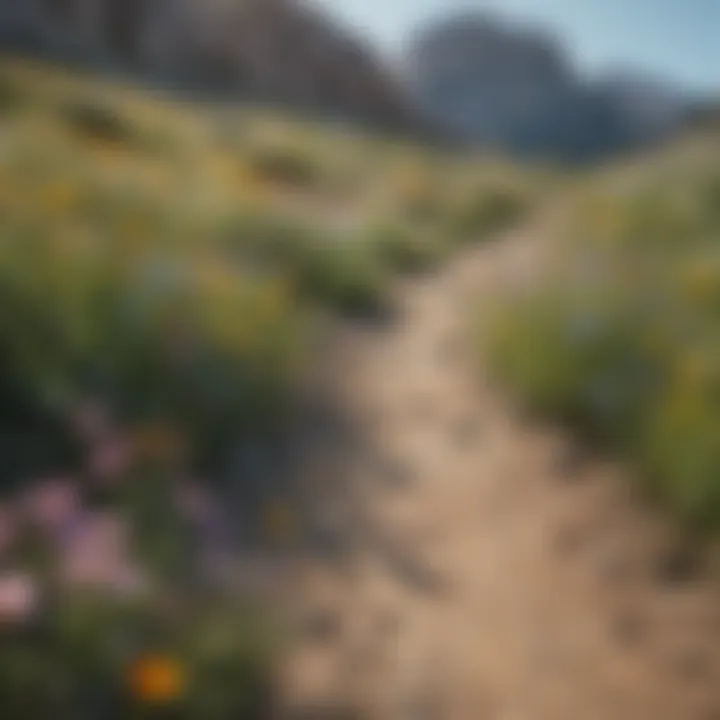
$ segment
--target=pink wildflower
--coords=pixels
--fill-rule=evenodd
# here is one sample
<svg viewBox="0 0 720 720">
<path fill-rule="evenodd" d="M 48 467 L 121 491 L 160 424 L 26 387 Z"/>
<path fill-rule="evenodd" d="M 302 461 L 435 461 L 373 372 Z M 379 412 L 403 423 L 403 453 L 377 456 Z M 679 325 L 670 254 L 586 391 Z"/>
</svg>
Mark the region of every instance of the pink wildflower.
<svg viewBox="0 0 720 720">
<path fill-rule="evenodd" d="M 44 481 L 29 491 L 24 498 L 23 504 L 27 518 L 45 530 L 55 532 L 60 530 L 73 520 L 80 508 L 80 499 L 77 484 L 70 478 L 52 478 Z"/>
<path fill-rule="evenodd" d="M 143 584 L 142 578 L 137 569 L 133 567 L 128 557 L 128 546 L 127 527 L 121 518 L 111 513 L 88 513 L 78 526 L 77 531 L 67 542 L 62 554 L 62 576 L 67 584 L 107 588 L 126 595 L 133 594 L 141 589 Z"/>
<path fill-rule="evenodd" d="M 130 444 L 122 437 L 118 435 L 112 435 L 99 441 L 91 448 L 88 463 L 88 469 L 91 474 L 101 481 L 110 482 L 120 479 L 132 467 L 133 455 Z"/>
<path fill-rule="evenodd" d="M 0 576 L 0 623 L 15 623 L 24 621 L 34 613 L 38 606 L 39 594 L 37 586 L 33 578 L 28 574 L 17 572 L 10 572 Z"/>
</svg>

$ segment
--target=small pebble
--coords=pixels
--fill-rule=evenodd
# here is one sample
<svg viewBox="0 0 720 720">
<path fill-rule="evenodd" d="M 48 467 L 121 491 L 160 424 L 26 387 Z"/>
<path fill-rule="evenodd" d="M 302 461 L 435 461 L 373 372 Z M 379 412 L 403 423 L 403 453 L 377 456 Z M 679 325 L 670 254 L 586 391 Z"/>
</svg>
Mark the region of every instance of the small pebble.
<svg viewBox="0 0 720 720">
<path fill-rule="evenodd" d="M 576 526 L 566 526 L 558 530 L 552 538 L 552 548 L 555 553 L 560 554 L 569 554 L 578 550 L 582 544 L 583 534 L 581 529 Z"/>
<path fill-rule="evenodd" d="M 662 585 L 670 586 L 683 585 L 691 582 L 697 578 L 701 568 L 700 556 L 692 549 L 686 546 L 676 547 L 665 553 L 658 559 L 655 569 L 655 579 Z"/>
<path fill-rule="evenodd" d="M 643 640 L 647 631 L 647 624 L 644 618 L 640 614 L 632 612 L 627 612 L 615 617 L 612 622 L 612 634 L 616 638 L 624 645 L 635 645 Z"/>
<path fill-rule="evenodd" d="M 712 664 L 710 659 L 706 653 L 700 649 L 687 649 L 677 654 L 672 660 L 673 667 L 679 676 L 688 681 L 700 681 L 707 680 L 712 678 Z"/>
<path fill-rule="evenodd" d="M 329 608 L 322 608 L 314 611 L 304 618 L 302 625 L 303 634 L 308 638 L 314 641 L 322 643 L 328 642 L 339 635 L 341 631 L 341 619 L 339 613 Z"/>
</svg>

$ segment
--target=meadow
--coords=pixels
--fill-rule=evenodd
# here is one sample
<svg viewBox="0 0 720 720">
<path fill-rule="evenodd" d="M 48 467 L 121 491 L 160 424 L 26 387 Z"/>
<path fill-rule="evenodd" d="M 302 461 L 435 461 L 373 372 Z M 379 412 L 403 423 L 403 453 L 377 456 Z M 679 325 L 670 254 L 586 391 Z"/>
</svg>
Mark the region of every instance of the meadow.
<svg viewBox="0 0 720 720">
<path fill-rule="evenodd" d="M 717 530 L 720 525 L 720 178 L 717 161 L 720 149 L 716 132 L 697 136 L 634 163 L 617 167 L 583 181 L 572 201 L 569 225 L 557 240 L 552 263 L 522 297 L 509 300 L 495 315 L 492 332 L 495 370 L 526 406 L 556 418 L 634 467 L 640 491 L 662 506 L 691 530 Z"/>
<path fill-rule="evenodd" d="M 231 449 L 246 436 L 281 434 L 304 369 L 314 362 L 314 337 L 325 316 L 372 320 L 387 311 L 392 280 L 399 273 L 429 272 L 465 242 L 480 240 L 519 218 L 528 208 L 537 182 L 530 174 L 484 158 L 460 158 L 406 142 L 249 108 L 202 105 L 6 58 L 0 64 L 0 441 L 2 450 L 0 526 L 0 691 L 8 717 L 44 717 L 52 710 L 70 718 L 93 711 L 105 717 L 247 717 L 264 705 L 275 635 L 253 601 L 230 590 L 220 567 L 233 566 L 233 517 L 221 494 Z M 282 531 L 274 513 L 267 522 L 269 535 Z"/>
</svg>

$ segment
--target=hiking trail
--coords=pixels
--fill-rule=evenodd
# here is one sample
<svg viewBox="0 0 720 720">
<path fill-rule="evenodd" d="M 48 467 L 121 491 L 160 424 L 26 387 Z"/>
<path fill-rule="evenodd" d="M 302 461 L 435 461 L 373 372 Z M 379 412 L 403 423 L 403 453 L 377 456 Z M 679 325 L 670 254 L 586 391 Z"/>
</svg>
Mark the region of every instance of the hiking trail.
<svg viewBox="0 0 720 720">
<path fill-rule="evenodd" d="M 658 515 L 634 498 L 621 467 L 579 448 L 565 431 L 527 421 L 490 378 L 483 364 L 479 319 L 497 297 L 541 267 L 550 229 L 535 219 L 495 240 L 466 250 L 438 272 L 400 282 L 396 293 L 397 318 L 383 326 L 344 325 L 336 331 L 314 382 L 323 399 L 300 430 L 298 468 L 315 517 L 311 550 L 303 556 L 286 594 L 298 626 L 296 642 L 282 675 L 290 716 L 310 719 L 356 717 L 377 720 L 706 720 L 720 717 L 720 594 Z"/>
</svg>

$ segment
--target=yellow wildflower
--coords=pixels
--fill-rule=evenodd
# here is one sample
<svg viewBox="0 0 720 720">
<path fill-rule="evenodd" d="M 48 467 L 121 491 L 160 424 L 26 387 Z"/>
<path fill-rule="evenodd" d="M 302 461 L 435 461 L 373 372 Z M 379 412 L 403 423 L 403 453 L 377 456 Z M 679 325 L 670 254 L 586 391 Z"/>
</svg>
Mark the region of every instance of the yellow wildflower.
<svg viewBox="0 0 720 720">
<path fill-rule="evenodd" d="M 718 292 L 720 288 L 720 274 L 717 269 L 711 264 L 703 263 L 693 265 L 682 274 L 681 281 L 681 285 L 683 294 L 687 299 L 701 304 L 710 301 Z"/>
<path fill-rule="evenodd" d="M 699 348 L 687 348 L 676 358 L 676 376 L 682 388 L 700 388 L 704 386 L 712 376 L 714 372 L 715 364 L 712 357 L 705 351 Z"/>
<path fill-rule="evenodd" d="M 78 192 L 76 187 L 66 182 L 59 181 L 50 185 L 46 188 L 43 200 L 44 207 L 51 211 L 61 213 L 71 211 L 76 205 L 78 198 Z"/>
</svg>

